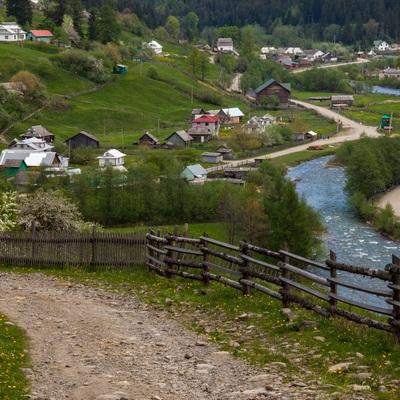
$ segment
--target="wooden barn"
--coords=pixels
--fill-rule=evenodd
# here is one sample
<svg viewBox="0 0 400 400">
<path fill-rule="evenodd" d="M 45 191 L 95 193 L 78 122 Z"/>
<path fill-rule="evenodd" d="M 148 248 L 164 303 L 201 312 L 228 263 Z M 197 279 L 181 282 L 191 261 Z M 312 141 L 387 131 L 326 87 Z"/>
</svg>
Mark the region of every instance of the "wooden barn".
<svg viewBox="0 0 400 400">
<path fill-rule="evenodd" d="M 270 79 L 255 90 L 256 98 L 257 105 L 261 102 L 262 98 L 268 96 L 277 96 L 281 104 L 286 104 L 289 102 L 291 94 L 291 83 L 277 83 L 274 79 Z"/>
<path fill-rule="evenodd" d="M 98 148 L 100 147 L 100 143 L 98 139 L 94 136 L 87 132 L 83 131 L 82 131 L 77 134 L 66 140 L 65 142 L 71 149 L 75 149 L 79 147 L 85 147 Z"/>
<path fill-rule="evenodd" d="M 166 143 L 176 147 L 180 147 L 181 148 L 186 147 L 190 147 L 193 140 L 193 139 L 186 131 L 180 130 L 182 131 L 176 131 L 166 138 Z"/>
<path fill-rule="evenodd" d="M 148 146 L 152 146 L 160 144 L 159 143 L 158 139 L 153 135 L 149 132 L 146 132 L 145 134 L 140 137 L 139 142 L 140 145 Z"/>
<path fill-rule="evenodd" d="M 352 95 L 338 95 L 336 96 L 331 96 L 331 108 L 340 109 L 342 109 L 353 106 L 354 98 Z"/>
</svg>

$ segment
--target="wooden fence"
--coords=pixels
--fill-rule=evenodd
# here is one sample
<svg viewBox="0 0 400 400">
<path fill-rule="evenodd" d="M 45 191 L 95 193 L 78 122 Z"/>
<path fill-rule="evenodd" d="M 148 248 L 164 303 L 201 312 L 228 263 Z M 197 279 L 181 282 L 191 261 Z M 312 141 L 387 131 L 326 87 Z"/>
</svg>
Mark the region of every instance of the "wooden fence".
<svg viewBox="0 0 400 400">
<path fill-rule="evenodd" d="M 246 296 L 256 290 L 281 301 L 284 307 L 289 307 L 291 303 L 296 303 L 305 308 L 327 317 L 340 316 L 352 321 L 392 333 L 400 338 L 400 260 L 394 255 L 391 263 L 385 266 L 382 270 L 350 265 L 337 262 L 335 253 L 331 252 L 330 259 L 321 264 L 283 250 L 276 252 L 244 242 L 237 246 L 214 240 L 205 236 L 195 239 L 170 234 L 163 237 L 152 230 L 146 234 L 147 244 L 147 267 L 165 277 L 170 278 L 175 275 L 203 282 L 208 286 L 212 280 L 243 292 Z M 348 289 L 370 295 L 371 303 L 358 302 L 341 293 Z M 350 284 L 349 274 L 371 278 L 379 289 L 364 285 Z M 375 296 L 384 299 L 385 306 L 380 307 L 373 304 Z M 376 314 L 388 317 L 387 322 L 382 322 L 374 319 Z M 358 314 L 353 307 L 371 312 Z M 345 305 L 351 305 L 351 311 Z"/>
<path fill-rule="evenodd" d="M 76 266 L 89 266 L 95 269 L 99 267 L 132 267 L 145 265 L 146 259 L 145 237 L 146 229 L 137 232 L 126 234 L 103 232 L 82 233 L 76 232 L 38 232 L 33 229 L 29 231 L 9 232 L 0 232 L 0 263 L 9 264 L 15 266 L 40 266 L 53 267 Z"/>
</svg>

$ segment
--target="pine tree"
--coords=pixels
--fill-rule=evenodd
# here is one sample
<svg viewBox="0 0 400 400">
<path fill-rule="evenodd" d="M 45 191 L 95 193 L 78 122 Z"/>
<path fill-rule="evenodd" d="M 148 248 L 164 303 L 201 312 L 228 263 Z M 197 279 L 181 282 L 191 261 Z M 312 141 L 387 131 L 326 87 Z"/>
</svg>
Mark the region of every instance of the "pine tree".
<svg viewBox="0 0 400 400">
<path fill-rule="evenodd" d="M 31 0 L 7 0 L 6 4 L 7 6 L 7 16 L 12 16 L 16 18 L 18 23 L 22 25 L 32 24 L 33 13 L 32 10 Z"/>
</svg>

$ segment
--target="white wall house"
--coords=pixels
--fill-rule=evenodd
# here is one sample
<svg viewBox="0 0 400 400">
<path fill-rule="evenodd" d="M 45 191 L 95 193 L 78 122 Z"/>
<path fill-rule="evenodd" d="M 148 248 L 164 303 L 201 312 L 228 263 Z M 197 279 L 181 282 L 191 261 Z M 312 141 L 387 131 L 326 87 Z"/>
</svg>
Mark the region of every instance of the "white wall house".
<svg viewBox="0 0 400 400">
<path fill-rule="evenodd" d="M 233 45 L 233 40 L 230 38 L 218 38 L 217 43 L 217 48 L 219 52 L 232 52 L 234 48 Z"/>
<path fill-rule="evenodd" d="M 111 149 L 107 151 L 101 156 L 96 157 L 99 161 L 99 166 L 101 167 L 105 167 L 109 165 L 113 167 L 118 167 L 123 166 L 124 162 L 124 158 L 126 155 L 115 149 Z"/>
<path fill-rule="evenodd" d="M 13 22 L 4 22 L 0 24 L 0 42 L 9 42 L 24 41 L 26 38 L 26 32 L 17 24 Z"/>
<path fill-rule="evenodd" d="M 163 47 L 157 42 L 153 40 L 148 45 L 153 51 L 156 54 L 161 54 L 163 50 Z"/>
</svg>

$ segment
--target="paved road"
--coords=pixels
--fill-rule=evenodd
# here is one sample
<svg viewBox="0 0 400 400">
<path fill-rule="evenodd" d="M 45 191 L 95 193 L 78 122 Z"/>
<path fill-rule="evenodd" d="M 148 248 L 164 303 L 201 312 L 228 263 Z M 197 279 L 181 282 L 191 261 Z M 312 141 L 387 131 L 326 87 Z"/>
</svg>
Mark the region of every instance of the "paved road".
<svg viewBox="0 0 400 400">
<path fill-rule="evenodd" d="M 341 132 L 328 139 L 320 139 L 313 142 L 313 144 L 322 145 L 341 143 L 345 141 L 355 140 L 359 139 L 361 134 L 365 133 L 368 137 L 379 137 L 380 135 L 377 131 L 377 126 L 372 127 L 372 126 L 363 125 L 341 115 L 338 112 L 319 106 L 305 102 L 296 100 L 292 100 L 293 103 L 303 106 L 306 108 L 316 110 L 321 115 L 328 118 L 331 118 L 337 122 L 342 122 L 342 128 Z M 270 154 L 256 157 L 258 159 L 270 159 L 305 150 L 311 145 L 307 143 Z M 251 159 L 230 162 L 223 166 L 223 168 L 232 167 L 238 167 L 244 164 L 254 162 L 255 158 L 249 158 Z M 219 167 L 212 167 L 207 169 L 208 172 L 217 171 L 222 169 L 220 165 Z"/>
</svg>

